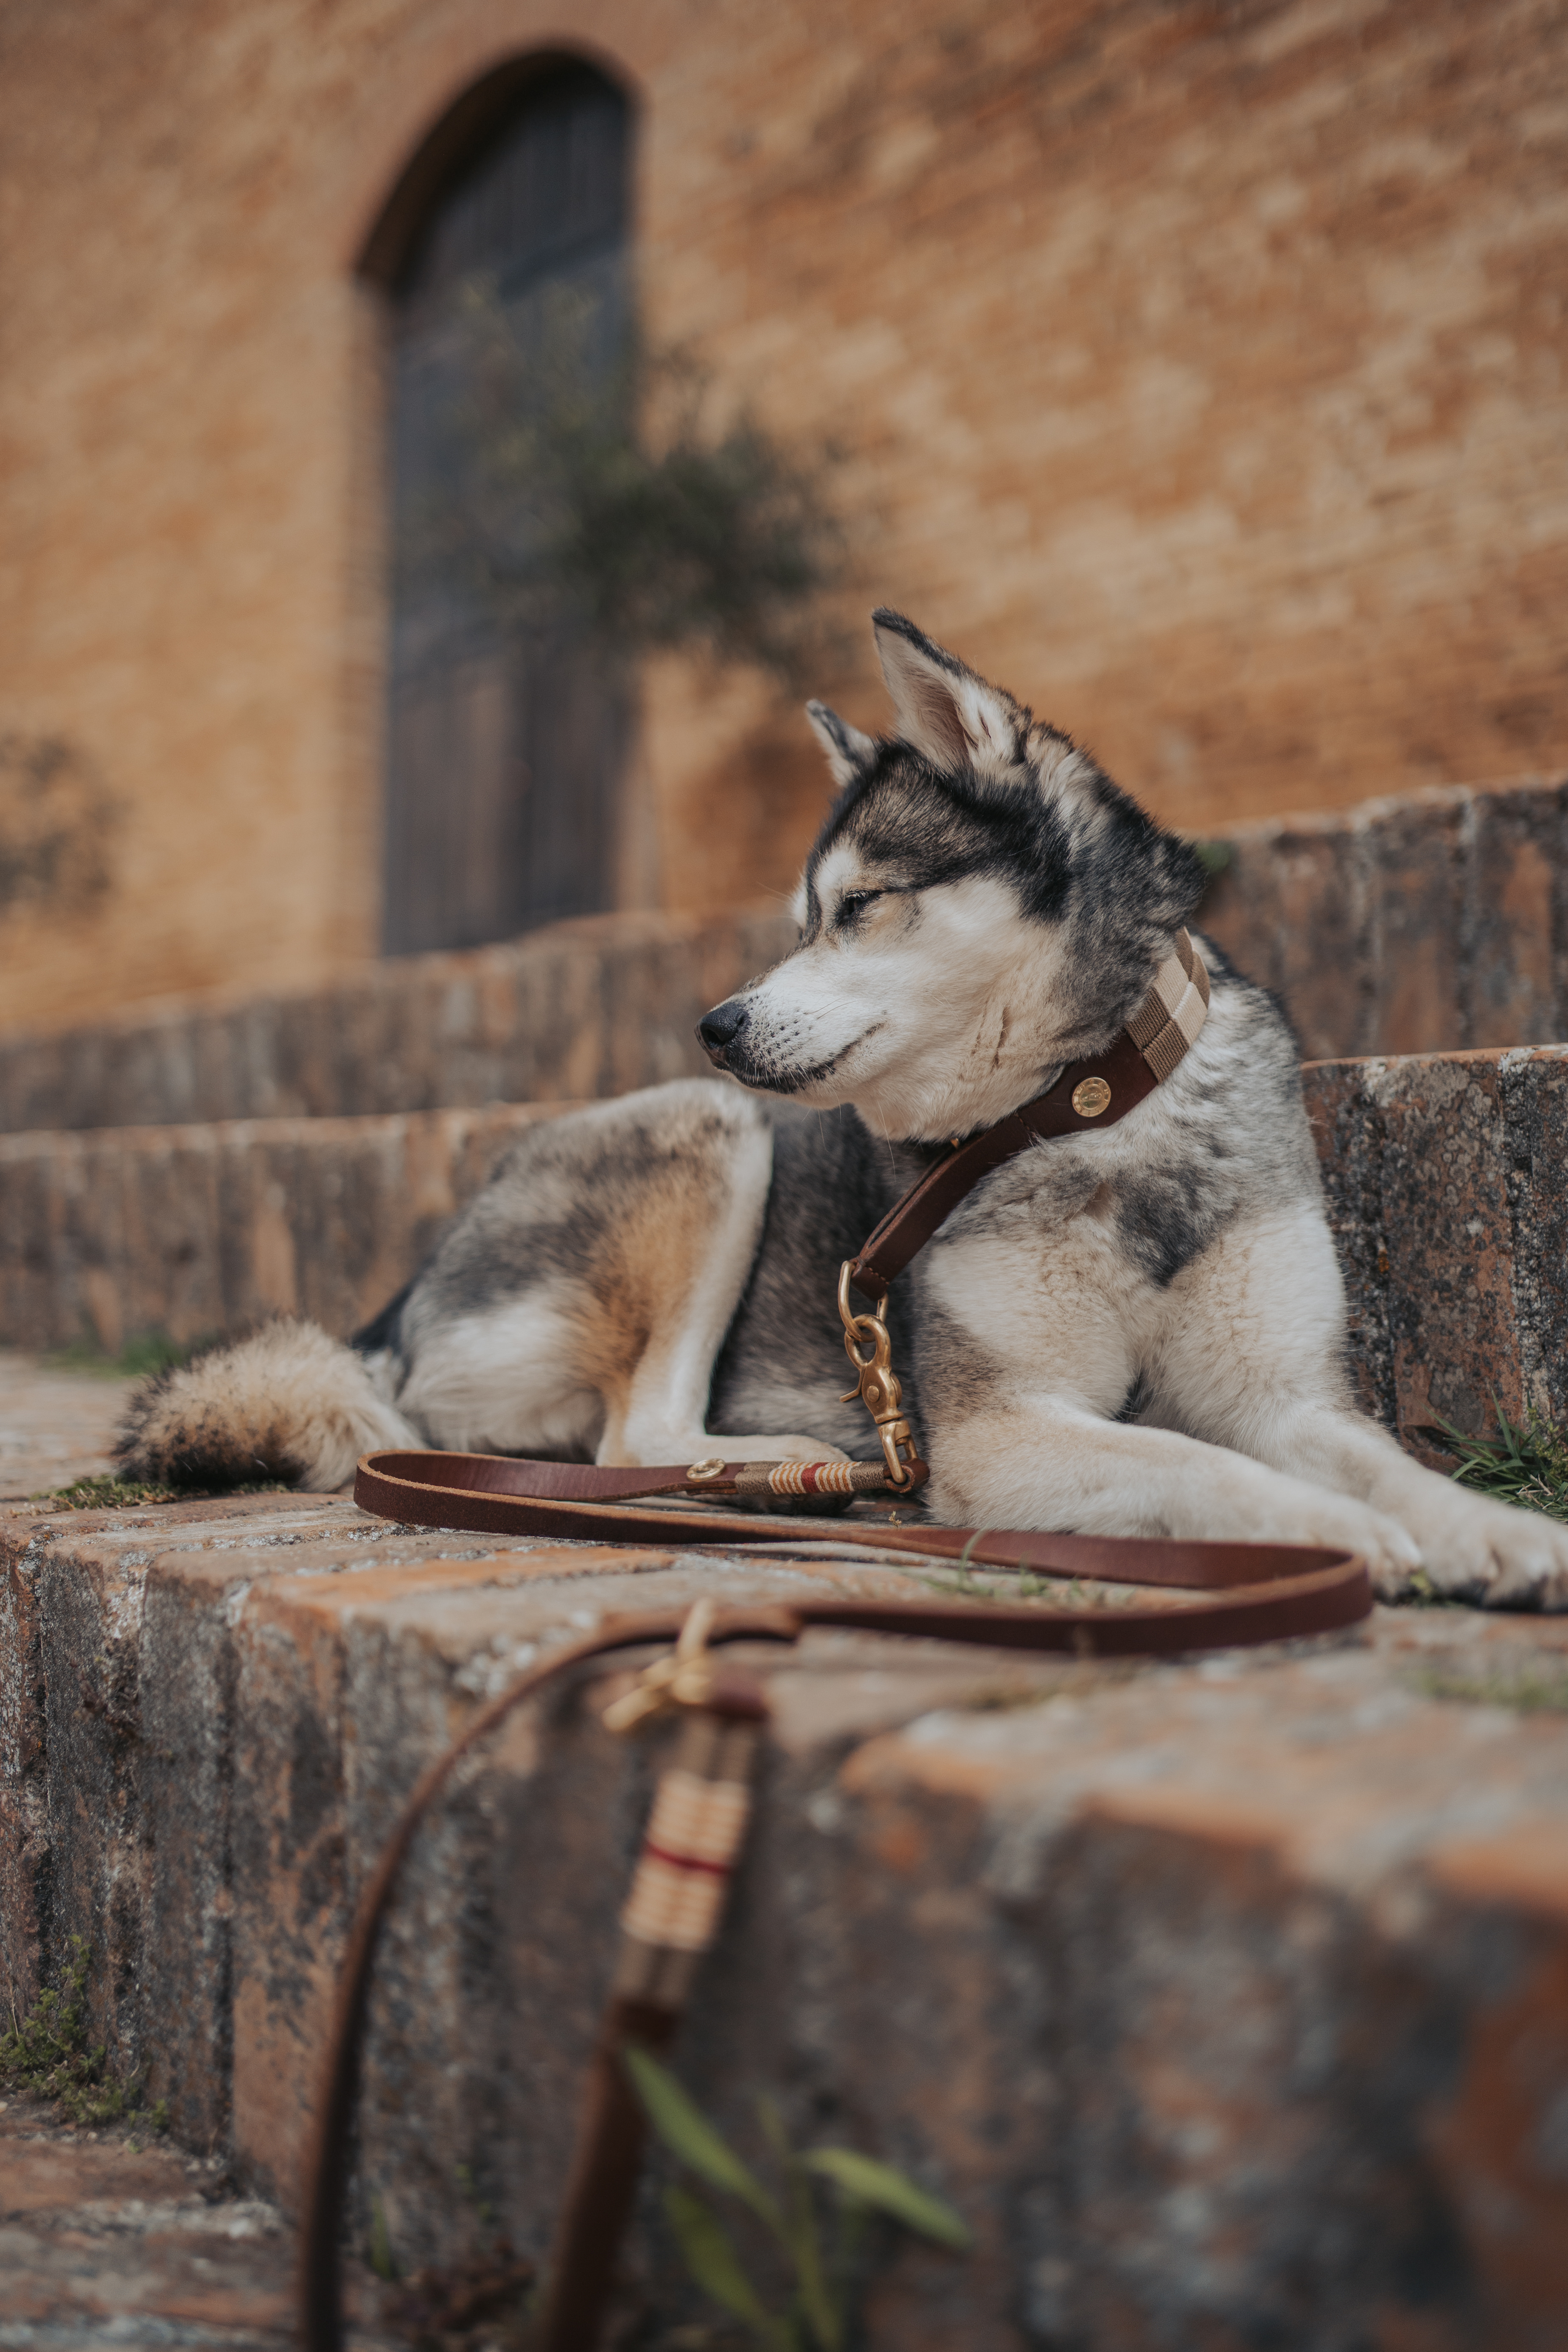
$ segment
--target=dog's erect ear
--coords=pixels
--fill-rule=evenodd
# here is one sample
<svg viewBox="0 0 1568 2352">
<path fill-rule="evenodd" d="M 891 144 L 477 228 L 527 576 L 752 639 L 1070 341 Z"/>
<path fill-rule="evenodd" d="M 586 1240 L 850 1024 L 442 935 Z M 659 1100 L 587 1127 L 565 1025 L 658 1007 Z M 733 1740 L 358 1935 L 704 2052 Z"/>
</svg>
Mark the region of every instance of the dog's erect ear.
<svg viewBox="0 0 1568 2352">
<path fill-rule="evenodd" d="M 874 740 L 847 723 L 821 701 L 814 700 L 805 705 L 807 718 L 828 761 L 829 771 L 837 786 L 842 791 L 868 768 L 877 755 Z"/>
<path fill-rule="evenodd" d="M 879 607 L 872 615 L 875 639 L 883 674 L 896 708 L 900 735 L 941 771 L 968 768 L 1000 778 L 1016 770 L 1021 756 L 1024 715 L 1009 696 L 983 680 L 895 611 Z"/>
</svg>

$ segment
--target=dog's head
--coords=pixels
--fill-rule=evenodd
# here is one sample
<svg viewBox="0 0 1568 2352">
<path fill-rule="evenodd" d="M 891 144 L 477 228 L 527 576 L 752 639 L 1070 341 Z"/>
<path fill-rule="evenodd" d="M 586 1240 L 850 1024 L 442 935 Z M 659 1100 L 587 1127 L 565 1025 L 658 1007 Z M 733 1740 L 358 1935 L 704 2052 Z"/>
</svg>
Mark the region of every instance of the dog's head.
<svg viewBox="0 0 1568 2352">
<path fill-rule="evenodd" d="M 873 741 L 817 702 L 807 709 L 838 791 L 798 886 L 799 947 L 770 972 L 708 1013 L 698 1033 L 710 1059 L 749 1086 L 823 1106 L 852 1101 L 887 1135 L 931 1139 L 973 1130 L 1037 1093 L 1061 1063 L 1104 1048 L 1137 1004 L 1201 894 L 1204 872 L 1192 850 L 1155 824 L 1069 740 L 931 641 L 901 615 L 883 608 L 872 616 L 878 651 L 896 712 L 897 734 Z"/>
</svg>

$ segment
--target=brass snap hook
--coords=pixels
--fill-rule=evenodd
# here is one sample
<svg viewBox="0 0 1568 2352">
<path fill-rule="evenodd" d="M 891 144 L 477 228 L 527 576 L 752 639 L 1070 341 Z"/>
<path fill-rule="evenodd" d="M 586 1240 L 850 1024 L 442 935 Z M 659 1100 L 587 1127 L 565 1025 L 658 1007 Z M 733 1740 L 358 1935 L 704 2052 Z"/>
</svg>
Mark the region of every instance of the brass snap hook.
<svg viewBox="0 0 1568 2352">
<path fill-rule="evenodd" d="M 914 1454 L 913 1434 L 901 1405 L 901 1385 L 892 1368 L 890 1338 L 884 1317 L 879 1312 L 857 1313 L 849 1296 L 854 1261 L 842 1263 L 837 1295 L 847 1355 L 858 1376 L 856 1384 L 839 1399 L 847 1403 L 858 1396 L 864 1402 L 878 1428 L 889 1482 L 900 1491 L 912 1484 L 908 1464 Z"/>
</svg>

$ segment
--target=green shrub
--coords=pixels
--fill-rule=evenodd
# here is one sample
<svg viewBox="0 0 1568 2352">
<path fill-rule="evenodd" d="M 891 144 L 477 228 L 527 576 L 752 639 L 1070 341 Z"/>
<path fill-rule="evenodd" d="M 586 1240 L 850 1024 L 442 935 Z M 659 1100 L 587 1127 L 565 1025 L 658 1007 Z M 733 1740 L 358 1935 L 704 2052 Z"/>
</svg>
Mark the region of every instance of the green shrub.
<svg viewBox="0 0 1568 2352">
<path fill-rule="evenodd" d="M 755 664 L 795 688 L 829 655 L 817 604 L 841 574 L 844 536 L 827 491 L 832 453 L 786 449 L 745 412 L 715 423 L 710 380 L 686 352 L 654 348 L 623 330 L 607 365 L 605 296 L 560 287 L 520 308 L 478 282 L 467 289 L 458 326 L 475 362 L 453 379 L 469 389 L 450 394 L 442 422 L 450 446 L 439 489 L 399 520 L 398 567 L 521 634 L 586 631 L 620 660 L 656 648 L 702 648 L 721 662 Z"/>
</svg>

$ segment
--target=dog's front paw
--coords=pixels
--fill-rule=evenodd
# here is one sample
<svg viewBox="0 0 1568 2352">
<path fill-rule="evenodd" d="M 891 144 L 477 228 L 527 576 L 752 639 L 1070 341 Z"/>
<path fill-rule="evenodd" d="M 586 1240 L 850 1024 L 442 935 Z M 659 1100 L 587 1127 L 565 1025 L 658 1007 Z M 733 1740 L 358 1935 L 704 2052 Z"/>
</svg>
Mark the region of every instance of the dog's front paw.
<svg viewBox="0 0 1568 2352">
<path fill-rule="evenodd" d="M 1441 1517 L 1414 1529 L 1420 1546 L 1424 1573 L 1440 1597 L 1491 1608 L 1568 1612 L 1568 1528 L 1537 1513 L 1467 1495 L 1451 1492 Z"/>
<path fill-rule="evenodd" d="M 1386 1600 L 1405 1597 L 1413 1590 L 1422 1568 L 1421 1549 L 1406 1529 L 1396 1520 L 1364 1503 L 1326 1492 L 1313 1496 L 1307 1525 L 1298 1520 L 1290 1531 L 1291 1539 L 1353 1550 L 1363 1557 L 1377 1597 Z"/>
</svg>

